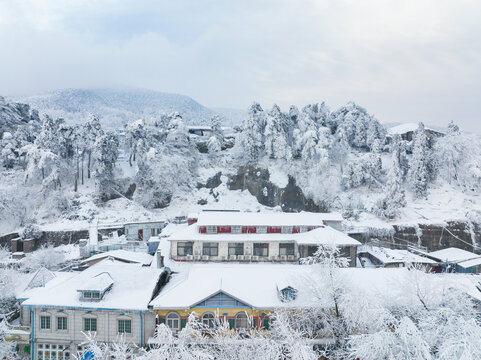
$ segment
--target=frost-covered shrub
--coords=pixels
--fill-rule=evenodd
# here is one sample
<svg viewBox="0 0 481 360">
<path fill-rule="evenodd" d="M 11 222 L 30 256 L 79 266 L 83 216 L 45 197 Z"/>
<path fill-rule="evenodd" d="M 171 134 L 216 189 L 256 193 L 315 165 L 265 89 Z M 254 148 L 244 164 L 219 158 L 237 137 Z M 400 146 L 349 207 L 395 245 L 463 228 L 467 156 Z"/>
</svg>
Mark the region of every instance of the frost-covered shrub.
<svg viewBox="0 0 481 360">
<path fill-rule="evenodd" d="M 27 224 L 20 234 L 22 239 L 37 239 L 41 237 L 43 233 L 37 225 L 33 224 Z"/>
<path fill-rule="evenodd" d="M 59 265 L 66 261 L 66 257 L 64 252 L 62 249 L 53 247 L 52 245 L 43 245 L 38 249 L 30 253 L 27 253 L 25 257 L 21 261 L 22 268 L 27 271 L 35 271 L 43 267 L 52 270 L 57 270 Z"/>
</svg>

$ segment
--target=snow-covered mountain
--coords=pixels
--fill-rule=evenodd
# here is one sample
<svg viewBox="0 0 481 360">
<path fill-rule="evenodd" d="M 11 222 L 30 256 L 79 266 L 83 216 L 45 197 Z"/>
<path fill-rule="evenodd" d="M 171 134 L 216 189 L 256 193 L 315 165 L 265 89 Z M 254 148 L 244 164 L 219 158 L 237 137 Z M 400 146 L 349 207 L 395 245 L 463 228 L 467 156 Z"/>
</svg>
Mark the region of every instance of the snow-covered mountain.
<svg viewBox="0 0 481 360">
<path fill-rule="evenodd" d="M 144 117 L 156 116 L 162 113 L 179 112 L 187 124 L 207 124 L 216 112 L 200 104 L 188 96 L 141 89 L 67 89 L 54 91 L 43 94 L 21 97 L 15 97 L 10 100 L 28 104 L 34 108 L 38 109 L 40 113 L 45 113 L 55 117 L 62 117 L 68 121 L 75 122 L 84 122 L 90 112 L 99 117 L 105 127 L 118 128 L 129 121 Z"/>
<path fill-rule="evenodd" d="M 28 104 L 14 103 L 7 103 L 4 98 L 0 96 L 0 138 L 4 132 L 15 131 L 19 125 L 25 125 L 31 122 L 31 121 L 36 122 L 40 121 L 37 110 L 32 109 Z"/>
</svg>

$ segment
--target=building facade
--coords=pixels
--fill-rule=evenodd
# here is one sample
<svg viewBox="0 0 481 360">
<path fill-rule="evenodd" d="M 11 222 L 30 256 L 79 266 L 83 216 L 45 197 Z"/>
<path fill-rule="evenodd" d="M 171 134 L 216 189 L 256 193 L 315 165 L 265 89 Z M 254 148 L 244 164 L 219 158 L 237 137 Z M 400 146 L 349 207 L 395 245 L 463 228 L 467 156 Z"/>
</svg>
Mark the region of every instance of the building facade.
<svg viewBox="0 0 481 360">
<path fill-rule="evenodd" d="M 174 233 L 167 238 L 170 242 L 170 254 L 172 259 L 182 261 L 211 261 L 260 262 L 297 262 L 302 258 L 312 256 L 321 244 L 338 246 L 341 250 L 342 255 L 351 259 L 351 266 L 356 266 L 356 249 L 359 242 L 331 226 L 325 225 L 325 222 L 338 223 L 338 221 L 330 220 L 326 214 L 314 214 L 310 213 L 290 214 L 282 213 L 274 214 L 223 212 L 199 213 L 198 220 L 180 231 Z"/>
</svg>

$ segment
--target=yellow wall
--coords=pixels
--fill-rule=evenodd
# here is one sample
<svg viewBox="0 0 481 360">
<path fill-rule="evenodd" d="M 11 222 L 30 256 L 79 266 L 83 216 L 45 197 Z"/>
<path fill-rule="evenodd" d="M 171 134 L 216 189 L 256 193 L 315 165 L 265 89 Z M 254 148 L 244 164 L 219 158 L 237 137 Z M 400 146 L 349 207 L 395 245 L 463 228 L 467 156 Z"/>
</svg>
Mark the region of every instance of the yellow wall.
<svg viewBox="0 0 481 360">
<path fill-rule="evenodd" d="M 220 317 L 225 316 L 229 317 L 234 317 L 237 313 L 245 311 L 248 316 L 253 316 L 255 317 L 262 316 L 263 313 L 265 313 L 267 317 L 272 312 L 267 310 L 256 310 L 249 308 L 227 308 L 223 309 L 213 308 L 193 308 L 186 310 L 155 310 L 156 314 L 162 317 L 164 317 L 170 312 L 176 311 L 181 317 L 188 317 L 190 313 L 194 312 L 201 317 L 204 313 L 209 312 L 216 314 Z M 228 315 L 222 315 L 226 313 Z"/>
</svg>

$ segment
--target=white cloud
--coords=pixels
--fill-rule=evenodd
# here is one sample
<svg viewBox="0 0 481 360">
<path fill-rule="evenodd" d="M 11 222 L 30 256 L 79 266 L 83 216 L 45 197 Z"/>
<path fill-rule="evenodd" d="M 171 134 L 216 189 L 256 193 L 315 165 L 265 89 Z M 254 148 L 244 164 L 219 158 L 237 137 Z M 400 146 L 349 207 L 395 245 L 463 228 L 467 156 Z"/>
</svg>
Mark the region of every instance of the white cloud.
<svg viewBox="0 0 481 360">
<path fill-rule="evenodd" d="M 422 0 L 388 1 L 384 0 L 358 1 L 281 0 L 235 2 L 213 1 L 99 1 L 33 0 L 13 1 L 0 1 L 0 40 L 3 54 L 0 58 L 0 93 L 36 92 L 55 88 L 127 85 L 188 94 L 206 105 L 228 107 L 246 107 L 255 99 L 269 107 L 275 101 L 284 106 L 324 100 L 334 107 L 351 100 L 359 102 L 384 121 L 404 121 L 421 120 L 442 125 L 453 119 L 473 130 L 479 130 L 477 109 L 480 92 L 481 34 L 481 3 L 474 1 Z"/>
</svg>

